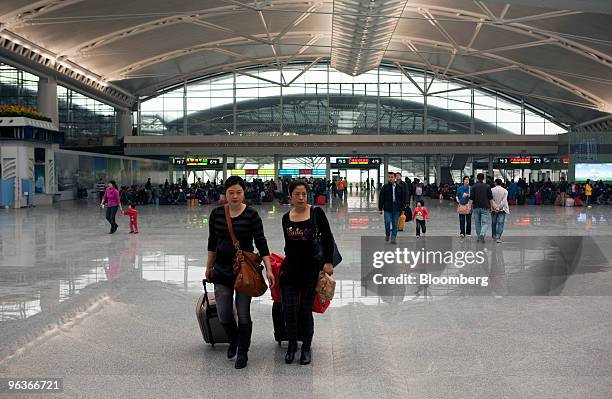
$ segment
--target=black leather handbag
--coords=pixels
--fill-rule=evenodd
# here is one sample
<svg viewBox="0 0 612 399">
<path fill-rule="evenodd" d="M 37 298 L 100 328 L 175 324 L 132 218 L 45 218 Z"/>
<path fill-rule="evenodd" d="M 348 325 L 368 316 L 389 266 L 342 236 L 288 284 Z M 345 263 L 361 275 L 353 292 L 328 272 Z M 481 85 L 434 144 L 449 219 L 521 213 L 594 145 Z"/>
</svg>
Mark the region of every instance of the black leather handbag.
<svg viewBox="0 0 612 399">
<path fill-rule="evenodd" d="M 318 223 L 316 217 L 315 207 L 310 207 L 310 214 L 312 222 L 314 229 L 314 237 L 313 242 L 314 258 L 320 268 L 322 268 L 325 262 L 325 257 L 324 248 L 322 240 L 321 234 Z M 342 257 L 339 251 L 334 238 L 332 235 L 333 247 L 332 264 L 334 267 L 342 262 Z"/>
</svg>

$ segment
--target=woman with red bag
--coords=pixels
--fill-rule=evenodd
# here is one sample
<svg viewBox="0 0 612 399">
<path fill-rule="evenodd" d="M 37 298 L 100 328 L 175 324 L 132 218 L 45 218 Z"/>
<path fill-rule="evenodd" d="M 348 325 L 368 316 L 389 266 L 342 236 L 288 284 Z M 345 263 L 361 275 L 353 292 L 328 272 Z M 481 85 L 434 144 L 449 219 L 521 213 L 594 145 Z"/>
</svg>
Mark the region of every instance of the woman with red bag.
<svg viewBox="0 0 612 399">
<path fill-rule="evenodd" d="M 289 344 L 285 359 L 286 364 L 294 362 L 298 337 L 303 337 L 301 351 L 300 364 L 305 365 L 311 363 L 311 345 L 314 332 L 314 322 L 312 311 L 320 269 L 331 276 L 333 272 L 332 260 L 334 249 L 333 236 L 324 211 L 318 207 L 312 207 L 307 203 L 309 186 L 304 181 L 296 180 L 289 185 L 289 194 L 293 208 L 283 216 L 282 223 L 285 240 L 285 253 L 286 257 L 281 270 L 280 279 L 280 284 L 282 295 L 282 304 Z M 325 257 L 323 265 L 318 264 L 314 257 L 314 240 L 316 231 L 320 232 Z M 313 226 L 313 219 L 316 220 L 317 226 Z"/>
</svg>

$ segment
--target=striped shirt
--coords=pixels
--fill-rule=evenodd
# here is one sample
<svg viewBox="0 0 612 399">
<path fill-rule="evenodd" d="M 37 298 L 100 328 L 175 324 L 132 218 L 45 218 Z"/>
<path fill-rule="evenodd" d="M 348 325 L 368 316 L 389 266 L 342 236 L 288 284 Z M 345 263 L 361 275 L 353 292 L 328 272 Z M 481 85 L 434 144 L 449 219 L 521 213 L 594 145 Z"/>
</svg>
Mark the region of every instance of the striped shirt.
<svg viewBox="0 0 612 399">
<path fill-rule="evenodd" d="M 226 223 L 224 206 L 219 206 L 212 211 L 209 218 L 209 226 L 208 251 L 216 252 L 213 279 L 214 281 L 216 275 L 220 275 L 221 279 L 227 279 L 233 276 L 232 266 L 235 255 L 235 251 Z M 268 256 L 270 253 L 264 233 L 262 221 L 258 213 L 254 208 L 247 206 L 241 214 L 232 218 L 232 226 L 235 234 L 240 244 L 240 248 L 245 251 L 254 252 L 254 242 L 259 252 L 260 256 Z"/>
</svg>

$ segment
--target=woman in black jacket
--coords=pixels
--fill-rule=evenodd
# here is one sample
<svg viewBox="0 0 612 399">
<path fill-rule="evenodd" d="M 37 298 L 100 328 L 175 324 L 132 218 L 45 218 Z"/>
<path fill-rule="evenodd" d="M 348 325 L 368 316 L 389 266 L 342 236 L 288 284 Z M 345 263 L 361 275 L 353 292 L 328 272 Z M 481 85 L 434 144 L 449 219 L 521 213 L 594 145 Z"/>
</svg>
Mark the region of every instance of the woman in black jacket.
<svg viewBox="0 0 612 399">
<path fill-rule="evenodd" d="M 314 322 L 312 314 L 312 307 L 315 299 L 318 276 L 321 269 L 331 275 L 333 271 L 332 259 L 334 248 L 333 238 L 330 227 L 324 212 L 321 208 L 308 206 L 308 184 L 297 179 L 289 185 L 289 194 L 292 204 L 292 209 L 283 216 L 282 223 L 285 240 L 285 253 L 286 257 L 281 270 L 280 278 L 282 298 L 282 304 L 289 341 L 289 345 L 285 358 L 286 363 L 292 363 L 295 357 L 298 337 L 303 337 L 301 351 L 300 364 L 305 365 L 311 363 L 311 344 L 314 331 Z M 313 241 L 315 237 L 315 230 L 320 231 L 324 249 L 324 264 L 317 264 L 314 258 L 314 252 Z M 314 227 L 313 218 L 317 220 Z"/>
<path fill-rule="evenodd" d="M 250 315 L 250 307 L 251 297 L 236 291 L 235 299 L 238 321 L 238 327 L 233 315 L 234 287 L 235 278 L 233 272 L 233 263 L 236 252 L 231 239 L 227 225 L 224 205 L 214 209 L 210 214 L 209 221 L 208 256 L 206 270 L 206 278 L 214 283 L 218 315 L 220 321 L 230 339 L 230 345 L 226 355 L 230 359 L 237 355 L 235 366 L 238 369 L 246 367 L 248 359 L 247 354 L 249 349 L 252 330 L 252 323 Z M 262 220 L 255 209 L 244 204 L 245 183 L 243 179 L 237 176 L 232 176 L 225 180 L 225 195 L 228 202 L 230 215 L 234 232 L 240 244 L 240 250 L 252 252 L 254 242 L 264 263 L 270 287 L 274 286 L 274 276 L 271 270 L 269 251 L 264 233 Z"/>
</svg>

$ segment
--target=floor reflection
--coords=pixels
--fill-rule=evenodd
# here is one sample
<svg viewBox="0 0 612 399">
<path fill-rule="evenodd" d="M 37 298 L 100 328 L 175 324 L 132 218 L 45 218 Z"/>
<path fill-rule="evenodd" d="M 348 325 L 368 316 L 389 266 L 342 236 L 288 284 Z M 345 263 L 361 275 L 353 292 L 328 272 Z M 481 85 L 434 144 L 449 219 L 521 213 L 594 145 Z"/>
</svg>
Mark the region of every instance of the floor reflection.
<svg viewBox="0 0 612 399">
<path fill-rule="evenodd" d="M 172 289 L 188 293 L 198 293 L 204 270 L 209 207 L 194 208 L 172 207 L 141 207 L 141 235 L 126 235 L 124 223 L 118 234 L 112 236 L 105 234 L 106 225 L 99 210 L 90 205 L 73 204 L 51 209 L 36 209 L 5 212 L 0 217 L 0 323 L 31 318 L 39 313 L 52 311 L 59 305 L 80 295 L 91 286 L 101 291 L 118 284 L 152 281 L 163 283 Z M 359 239 L 364 235 L 379 236 L 383 234 L 383 219 L 372 196 L 360 194 L 342 201 L 336 200 L 325 208 L 345 261 L 337 271 L 338 289 L 332 306 L 339 307 L 355 303 L 368 305 L 436 299 L 450 296 L 483 295 L 501 296 L 526 295 L 608 295 L 608 279 L 601 276 L 610 271 L 608 258 L 611 249 L 594 241 L 584 242 L 582 259 L 577 268 L 564 270 L 554 266 L 554 262 L 545 262 L 548 252 L 541 239 L 519 238 L 525 235 L 548 236 L 612 234 L 607 222 L 612 214 L 612 207 L 599 207 L 588 209 L 568 209 L 557 207 L 513 207 L 507 220 L 505 242 L 500 245 L 489 243 L 489 256 L 486 268 L 471 272 L 490 276 L 489 287 L 439 286 L 410 286 L 390 297 L 366 296 L 361 288 Z M 451 203 L 432 199 L 428 204 L 432 217 L 427 230 L 433 235 L 456 235 L 457 216 Z M 290 207 L 274 204 L 258 207 L 263 220 L 271 249 L 282 254 L 282 235 L 279 228 L 281 217 Z M 414 241 L 413 223 L 407 223 L 405 232 L 400 233 L 400 244 Z M 453 248 L 468 248 L 476 245 L 475 241 L 452 239 Z M 448 267 L 434 271 L 439 276 L 454 276 L 459 270 Z M 269 303 L 271 297 L 267 294 L 257 302 Z M 599 243 L 610 242 L 602 236 Z M 571 290 L 567 289 L 568 281 L 572 283 Z"/>
</svg>

